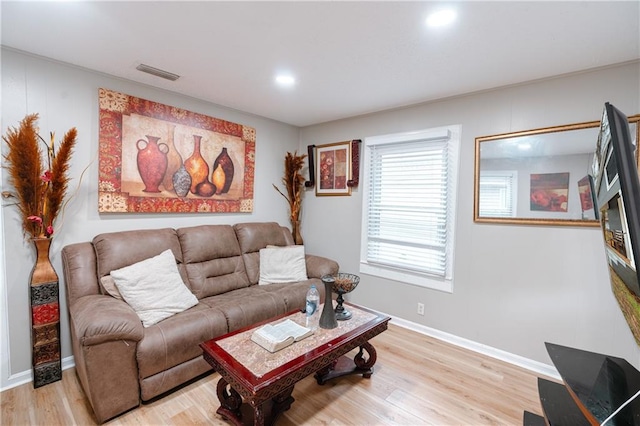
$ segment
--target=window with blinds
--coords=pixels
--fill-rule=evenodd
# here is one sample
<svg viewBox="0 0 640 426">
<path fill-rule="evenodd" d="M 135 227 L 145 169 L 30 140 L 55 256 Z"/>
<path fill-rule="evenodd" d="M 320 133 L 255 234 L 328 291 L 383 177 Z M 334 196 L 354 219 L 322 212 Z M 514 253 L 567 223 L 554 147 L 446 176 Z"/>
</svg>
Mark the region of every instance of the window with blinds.
<svg viewBox="0 0 640 426">
<path fill-rule="evenodd" d="M 434 288 L 451 291 L 455 211 L 455 200 L 460 126 L 450 126 L 425 131 L 375 137 L 365 139 L 364 196 L 361 265 L 361 272 Z"/>
<path fill-rule="evenodd" d="M 480 176 L 479 216 L 484 217 L 516 217 L 517 183 L 517 171 L 483 171 Z"/>
</svg>

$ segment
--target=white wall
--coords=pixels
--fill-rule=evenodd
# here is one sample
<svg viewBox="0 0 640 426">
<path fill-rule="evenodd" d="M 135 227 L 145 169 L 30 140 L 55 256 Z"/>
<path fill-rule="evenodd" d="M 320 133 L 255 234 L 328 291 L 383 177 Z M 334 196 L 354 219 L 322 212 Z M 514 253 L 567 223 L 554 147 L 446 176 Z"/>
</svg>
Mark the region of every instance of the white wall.
<svg viewBox="0 0 640 426">
<path fill-rule="evenodd" d="M 75 189 L 83 169 L 89 167 L 72 202 L 68 206 L 51 248 L 51 258 L 61 280 L 60 284 L 62 357 L 72 356 L 71 350 L 60 251 L 66 244 L 91 240 L 97 233 L 142 228 L 179 227 L 202 224 L 234 223 L 248 221 L 275 221 L 288 226 L 288 204 L 272 187 L 272 183 L 280 184 L 285 153 L 297 149 L 299 129 L 291 126 L 172 93 L 151 88 L 108 76 L 30 56 L 2 48 L 2 134 L 10 126 L 17 126 L 27 113 L 40 113 L 39 128 L 43 136 L 54 130 L 60 139 L 69 128 L 76 126 L 78 130 L 78 143 L 71 162 L 71 188 Z M 254 127 L 257 135 L 253 213 L 223 214 L 98 214 L 97 203 L 98 161 L 98 90 L 101 86 L 120 92 Z M 0 296 L 6 293 L 7 307 L 5 311 L 4 300 L 0 300 L 0 316 L 9 332 L 1 338 L 2 373 L 0 389 L 27 378 L 31 368 L 31 362 L 28 282 L 31 269 L 35 261 L 35 251 L 30 243 L 23 239 L 20 219 L 15 208 L 4 206 L 1 216 L 4 252 L 0 251 L 6 268 L 0 274 Z M 5 172 L 2 181 L 2 190 L 8 190 Z"/>
<path fill-rule="evenodd" d="M 640 113 L 640 64 L 636 62 L 607 69 L 547 80 L 313 126 L 302 128 L 299 151 L 311 144 L 317 145 L 384 134 L 418 130 L 453 124 L 462 125 L 454 279 L 454 292 L 450 294 L 364 275 L 351 297 L 352 301 L 410 321 L 540 362 L 551 364 L 544 347 L 546 341 L 624 357 L 636 366 L 640 366 L 640 350 L 636 344 L 610 289 L 601 232 L 596 228 L 559 227 L 477 224 L 473 223 L 474 139 L 478 137 L 601 119 L 604 101 L 609 101 L 629 115 Z M 362 192 L 356 189 L 350 197 L 316 197 L 308 191 L 303 208 L 303 233 L 310 251 L 339 259 L 342 271 L 359 273 L 359 263 Z M 425 316 L 416 315 L 417 302 L 425 303 Z"/>
</svg>

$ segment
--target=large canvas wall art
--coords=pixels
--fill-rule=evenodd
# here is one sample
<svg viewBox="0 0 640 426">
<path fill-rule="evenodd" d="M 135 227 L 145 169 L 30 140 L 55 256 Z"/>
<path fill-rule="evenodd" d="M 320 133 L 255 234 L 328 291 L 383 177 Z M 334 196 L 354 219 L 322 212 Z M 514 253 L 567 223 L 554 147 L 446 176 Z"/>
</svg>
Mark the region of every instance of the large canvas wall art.
<svg viewBox="0 0 640 426">
<path fill-rule="evenodd" d="M 253 197 L 256 133 L 254 128 L 101 88 L 99 94 L 99 212 L 208 213 L 251 212 L 253 208 Z"/>
</svg>

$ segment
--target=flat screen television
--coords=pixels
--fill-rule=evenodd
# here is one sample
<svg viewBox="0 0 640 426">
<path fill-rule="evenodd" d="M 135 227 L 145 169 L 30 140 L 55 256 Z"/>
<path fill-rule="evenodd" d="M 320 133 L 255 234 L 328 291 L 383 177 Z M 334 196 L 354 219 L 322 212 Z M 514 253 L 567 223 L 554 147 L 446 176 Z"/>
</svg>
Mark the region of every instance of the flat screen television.
<svg viewBox="0 0 640 426">
<path fill-rule="evenodd" d="M 638 344 L 640 345 L 640 276 L 638 265 L 640 258 L 640 182 L 636 163 L 635 146 L 631 134 L 628 120 L 626 115 L 609 103 L 606 103 L 604 109 L 592 166 L 590 172 L 594 183 L 595 203 L 604 238 L 606 255 L 612 289 Z"/>
</svg>

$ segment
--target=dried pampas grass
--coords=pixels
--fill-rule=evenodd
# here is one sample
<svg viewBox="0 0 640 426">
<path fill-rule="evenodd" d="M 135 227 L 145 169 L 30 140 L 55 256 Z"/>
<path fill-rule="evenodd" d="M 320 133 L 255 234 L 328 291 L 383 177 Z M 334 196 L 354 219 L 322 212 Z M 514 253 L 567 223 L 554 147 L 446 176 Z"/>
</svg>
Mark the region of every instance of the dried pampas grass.
<svg viewBox="0 0 640 426">
<path fill-rule="evenodd" d="M 31 238 L 50 238 L 54 231 L 54 222 L 63 207 L 64 198 L 67 191 L 69 182 L 68 173 L 70 159 L 76 142 L 77 132 L 75 128 L 70 129 L 65 135 L 56 154 L 53 132 L 50 136 L 49 145 L 38 135 L 36 123 L 38 118 L 38 114 L 30 114 L 23 119 L 18 128 L 9 128 L 3 139 L 8 147 L 8 151 L 3 157 L 5 161 L 4 167 L 8 170 L 9 182 L 15 190 L 11 192 L 3 192 L 3 198 L 14 198 L 22 217 L 23 232 Z"/>
<path fill-rule="evenodd" d="M 290 210 L 290 221 L 292 225 L 292 233 L 296 244 L 303 244 L 300 232 L 300 217 L 302 188 L 306 179 L 300 173 L 304 165 L 304 161 L 307 155 L 298 155 L 296 151 L 293 154 L 288 151 L 284 161 L 284 175 L 282 179 L 286 189 L 286 195 L 274 184 L 274 188 L 286 199 L 289 204 Z"/>
</svg>

